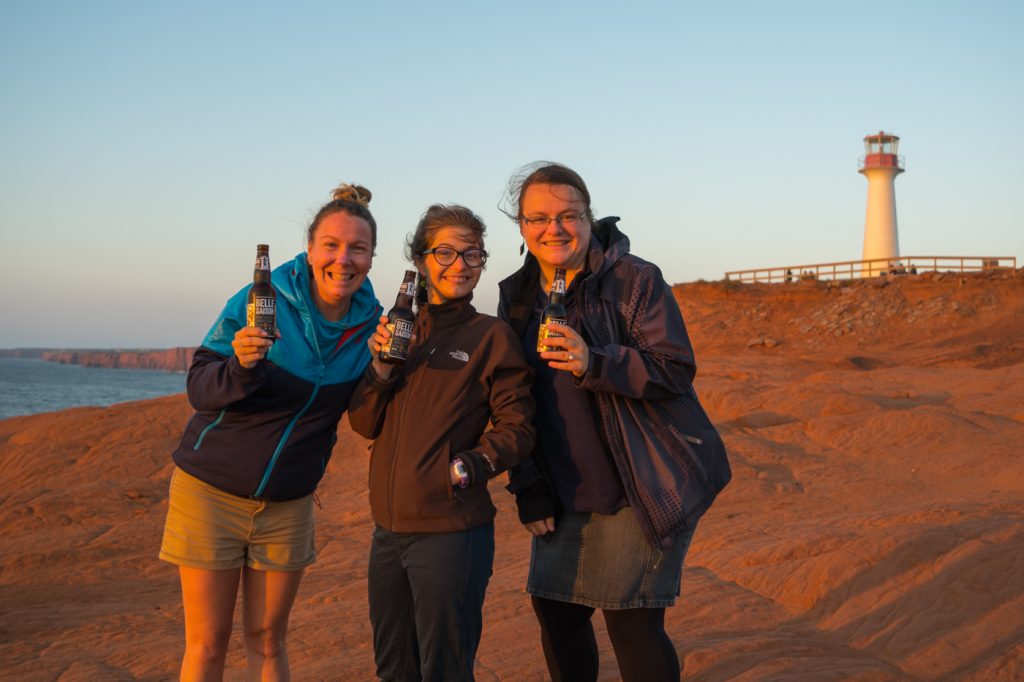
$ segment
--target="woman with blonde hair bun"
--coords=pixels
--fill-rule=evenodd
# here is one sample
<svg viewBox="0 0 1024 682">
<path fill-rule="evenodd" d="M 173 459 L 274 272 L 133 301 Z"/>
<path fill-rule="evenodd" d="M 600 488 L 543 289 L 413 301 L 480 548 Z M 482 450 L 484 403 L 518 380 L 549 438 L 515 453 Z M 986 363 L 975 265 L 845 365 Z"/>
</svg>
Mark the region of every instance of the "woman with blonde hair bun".
<svg viewBox="0 0 1024 682">
<path fill-rule="evenodd" d="M 337 425 L 370 359 L 367 341 L 382 310 L 367 279 L 376 246 L 376 224 L 367 206 L 372 194 L 361 186 L 341 185 L 316 215 L 306 231 L 306 250 L 273 271 L 270 279 L 277 296 L 276 334 L 270 335 L 246 322 L 247 285 L 231 297 L 196 352 L 187 377 L 187 396 L 195 410 L 173 455 L 175 463 L 160 558 L 179 566 L 185 621 L 185 649 L 181 670 L 181 680 L 217 680 L 222 679 L 238 588 L 242 584 L 243 630 L 250 678 L 268 680 L 290 679 L 285 641 L 289 615 L 305 567 L 315 561 L 314 492 L 323 475 L 334 444 Z"/>
</svg>

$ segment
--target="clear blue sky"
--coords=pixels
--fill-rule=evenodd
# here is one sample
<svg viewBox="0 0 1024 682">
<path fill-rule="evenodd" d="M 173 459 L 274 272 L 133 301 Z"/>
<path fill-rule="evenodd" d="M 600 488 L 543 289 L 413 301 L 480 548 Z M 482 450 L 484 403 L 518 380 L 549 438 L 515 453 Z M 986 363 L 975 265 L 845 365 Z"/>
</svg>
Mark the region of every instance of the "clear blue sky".
<svg viewBox="0 0 1024 682">
<path fill-rule="evenodd" d="M 899 135 L 907 170 L 895 183 L 902 254 L 1024 256 L 1024 4 L 1017 2 L 630 2 L 163 3 L 99 2 L 0 3 L 0 346 L 161 347 L 198 344 L 226 298 L 250 279 L 256 242 L 269 242 L 274 265 L 300 252 L 307 221 L 340 180 L 368 185 L 381 238 L 371 278 L 386 308 L 393 299 L 405 267 L 401 243 L 430 202 L 463 202 L 485 218 L 492 259 L 476 293 L 480 309 L 493 313 L 497 282 L 519 263 L 517 227 L 496 210 L 509 174 L 524 163 L 547 158 L 571 165 L 588 181 L 598 215 L 618 214 L 637 254 L 659 264 L 670 282 L 721 278 L 725 270 L 860 258 L 867 182 L 856 172 L 864 135 L 883 129 Z"/>
</svg>

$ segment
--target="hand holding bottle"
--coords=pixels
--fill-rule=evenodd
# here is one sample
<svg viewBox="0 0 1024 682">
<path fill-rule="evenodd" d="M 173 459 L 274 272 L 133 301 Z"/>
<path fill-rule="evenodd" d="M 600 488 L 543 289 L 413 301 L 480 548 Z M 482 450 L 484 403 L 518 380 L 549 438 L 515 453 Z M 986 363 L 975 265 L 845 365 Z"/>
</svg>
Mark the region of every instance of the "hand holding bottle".
<svg viewBox="0 0 1024 682">
<path fill-rule="evenodd" d="M 270 336 L 261 328 L 249 326 L 241 328 L 237 331 L 231 343 L 234 353 L 243 368 L 252 369 L 257 363 L 264 358 L 276 339 L 281 337 L 279 330 L 275 329 L 275 336 Z"/>
<path fill-rule="evenodd" d="M 391 337 L 391 332 L 388 328 L 388 315 L 382 315 L 379 319 L 379 323 L 374 332 L 369 338 L 367 343 L 372 356 L 371 366 L 379 378 L 384 379 L 388 378 L 395 365 L 380 361 L 380 351 L 389 344 Z"/>
<path fill-rule="evenodd" d="M 582 336 L 571 327 L 565 324 L 557 322 L 548 322 L 548 328 L 554 334 L 549 334 L 545 340 L 547 350 L 539 354 L 541 358 L 548 361 L 549 366 L 554 369 L 572 372 L 574 376 L 579 377 L 583 376 L 589 366 L 590 358 L 589 348 Z"/>
</svg>

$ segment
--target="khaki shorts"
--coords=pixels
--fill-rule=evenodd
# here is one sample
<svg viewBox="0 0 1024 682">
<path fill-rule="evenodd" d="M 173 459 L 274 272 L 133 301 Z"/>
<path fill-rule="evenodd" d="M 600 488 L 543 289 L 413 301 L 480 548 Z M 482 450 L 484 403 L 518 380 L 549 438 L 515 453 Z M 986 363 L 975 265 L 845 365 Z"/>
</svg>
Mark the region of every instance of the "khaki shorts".
<svg viewBox="0 0 1024 682">
<path fill-rule="evenodd" d="M 315 561 L 315 521 L 312 495 L 284 502 L 277 502 L 244 498 L 227 493 L 175 468 L 170 485 L 168 511 L 159 558 L 177 565 L 210 570 L 236 569 L 245 565 L 258 570 L 275 571 L 293 571 L 302 569 Z"/>
</svg>

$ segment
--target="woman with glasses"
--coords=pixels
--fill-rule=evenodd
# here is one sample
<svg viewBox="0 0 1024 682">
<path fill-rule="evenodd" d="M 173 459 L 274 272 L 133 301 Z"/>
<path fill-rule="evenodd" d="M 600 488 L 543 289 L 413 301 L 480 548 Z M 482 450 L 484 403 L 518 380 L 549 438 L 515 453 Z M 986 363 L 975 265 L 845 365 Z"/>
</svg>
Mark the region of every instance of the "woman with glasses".
<svg viewBox="0 0 1024 682">
<path fill-rule="evenodd" d="M 597 680 L 599 656 L 591 621 L 595 609 L 602 609 L 622 678 L 627 681 L 679 680 L 681 664 L 664 627 L 665 610 L 678 597 L 683 561 L 697 521 L 731 477 L 724 447 L 691 388 L 696 366 L 684 324 L 671 290 L 656 266 L 629 253 L 629 239 L 617 228 L 615 216 L 594 221 L 587 187 L 579 175 L 563 165 L 547 163 L 530 166 L 510 181 L 508 214 L 517 221 L 528 254 L 521 269 L 501 283 L 498 315 L 511 324 L 535 373 L 537 449 L 531 459 L 513 469 L 509 489 L 516 493 L 520 519 L 534 537 L 527 589 L 540 624 L 545 658 L 553 680 Z M 538 327 L 555 269 L 565 269 L 567 325 L 549 325 L 543 352 L 538 352 Z"/>
<path fill-rule="evenodd" d="M 472 680 L 474 661 L 482 630 L 482 607 L 494 557 L 494 509 L 486 484 L 491 477 L 528 458 L 534 444 L 531 372 L 512 329 L 496 318 L 476 312 L 470 301 L 486 261 L 483 222 L 466 207 L 434 205 L 425 212 L 407 245 L 407 257 L 417 267 L 423 285 L 406 363 L 397 366 L 380 362 L 379 353 L 390 337 L 384 316 L 367 343 L 374 356 L 350 404 L 349 417 L 354 431 L 373 440 L 370 467 L 370 507 L 375 524 L 368 570 L 369 602 L 378 677 L 383 680 Z"/>
</svg>

